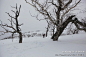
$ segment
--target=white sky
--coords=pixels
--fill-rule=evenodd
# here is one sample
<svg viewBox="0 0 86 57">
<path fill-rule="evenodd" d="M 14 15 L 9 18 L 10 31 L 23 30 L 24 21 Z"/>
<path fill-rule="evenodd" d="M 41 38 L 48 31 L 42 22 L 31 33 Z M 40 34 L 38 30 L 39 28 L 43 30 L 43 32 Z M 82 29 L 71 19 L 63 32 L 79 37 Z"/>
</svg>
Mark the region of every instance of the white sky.
<svg viewBox="0 0 86 57">
<path fill-rule="evenodd" d="M 31 6 L 24 1 L 26 0 L 0 0 L 0 20 L 4 21 L 2 22 L 4 23 L 8 23 L 10 22 L 6 19 L 9 19 L 9 16 L 4 12 L 7 12 L 11 14 L 13 17 L 14 14 L 10 11 L 14 8 L 11 8 L 11 6 L 16 6 L 16 2 L 18 6 L 21 5 L 20 17 L 19 18 L 19 23 L 23 23 L 25 25 L 21 26 L 23 32 L 34 31 L 38 30 L 45 31 L 46 31 L 46 28 L 45 28 L 47 25 L 46 21 L 39 21 L 35 19 L 37 18 L 31 17 L 31 16 L 29 12 L 30 11 L 32 15 L 36 14 L 37 13 L 32 6 Z M 76 12 L 77 16 L 82 18 L 85 17 L 86 13 L 78 13 L 82 10 L 85 10 L 86 8 L 86 0 L 82 0 L 80 4 L 78 6 L 79 9 L 82 9 L 78 11 L 79 10 L 75 10 L 74 13 Z M 2 30 L 0 26 L 0 32 Z M 41 16 L 40 15 L 40 17 L 41 17 Z"/>
</svg>

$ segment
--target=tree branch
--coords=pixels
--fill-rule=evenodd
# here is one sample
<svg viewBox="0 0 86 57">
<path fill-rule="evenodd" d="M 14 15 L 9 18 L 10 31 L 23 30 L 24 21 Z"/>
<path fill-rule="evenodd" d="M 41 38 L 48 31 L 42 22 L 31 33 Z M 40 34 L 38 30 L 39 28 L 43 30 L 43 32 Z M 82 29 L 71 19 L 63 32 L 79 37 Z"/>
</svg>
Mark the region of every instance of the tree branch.
<svg viewBox="0 0 86 57">
<path fill-rule="evenodd" d="M 56 7 L 57 9 L 58 7 L 53 1 L 51 2 L 47 2 L 50 3 Z"/>
<path fill-rule="evenodd" d="M 81 22 L 76 18 L 72 21 L 79 30 L 84 30 L 86 33 L 86 23 Z M 84 28 L 79 28 L 81 27 L 77 24 L 79 24 Z"/>
<path fill-rule="evenodd" d="M 68 7 L 68 6 L 72 1 L 73 0 L 69 0 L 69 1 L 64 7 L 64 8 L 61 9 L 63 10 Z"/>
<path fill-rule="evenodd" d="M 16 12 L 12 10 L 10 11 L 14 12 L 16 15 Z"/>
<path fill-rule="evenodd" d="M 70 11 L 70 10 L 74 8 L 79 4 L 81 0 L 79 0 L 74 6 L 69 9 L 64 13 L 63 14 L 61 17 L 61 20 L 65 15 L 66 14 Z"/>
<path fill-rule="evenodd" d="M 39 6 L 38 8 L 37 6 L 32 4 L 28 2 L 27 1 L 28 0 L 25 0 L 26 2 L 27 3 L 36 8 L 37 11 L 43 15 L 44 15 L 48 16 L 49 20 L 55 25 L 57 24 L 55 23 L 54 23 L 49 13 L 45 8 L 44 10 L 44 6 L 39 3 L 37 2 L 39 1 L 32 1 Z M 40 9 L 42 10 L 37 9 L 39 8 L 40 6 Z"/>
<path fill-rule="evenodd" d="M 8 27 L 11 28 L 16 31 L 16 29 L 11 26 L 7 25 L 8 24 L 2 25 L 4 24 L 0 24 L 0 26 Z"/>
<path fill-rule="evenodd" d="M 13 17 L 8 13 L 6 12 L 9 16 L 10 17 L 15 19 L 15 17 Z"/>
</svg>

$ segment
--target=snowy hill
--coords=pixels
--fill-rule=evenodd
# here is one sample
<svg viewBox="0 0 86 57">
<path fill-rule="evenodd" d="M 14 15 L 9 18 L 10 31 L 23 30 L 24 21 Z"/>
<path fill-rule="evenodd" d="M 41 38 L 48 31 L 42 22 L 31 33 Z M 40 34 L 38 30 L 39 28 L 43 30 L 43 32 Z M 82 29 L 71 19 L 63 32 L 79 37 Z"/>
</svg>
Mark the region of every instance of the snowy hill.
<svg viewBox="0 0 86 57">
<path fill-rule="evenodd" d="M 0 57 L 65 57 L 63 56 L 68 57 L 86 57 L 86 34 L 76 34 L 74 35 L 60 36 L 58 41 L 53 41 L 49 38 L 51 37 L 49 36 L 45 38 L 41 37 L 35 37 L 25 38 L 23 39 L 23 43 L 19 44 L 18 41 L 19 41 L 18 38 L 15 38 L 12 43 L 12 39 L 0 40 Z"/>
</svg>

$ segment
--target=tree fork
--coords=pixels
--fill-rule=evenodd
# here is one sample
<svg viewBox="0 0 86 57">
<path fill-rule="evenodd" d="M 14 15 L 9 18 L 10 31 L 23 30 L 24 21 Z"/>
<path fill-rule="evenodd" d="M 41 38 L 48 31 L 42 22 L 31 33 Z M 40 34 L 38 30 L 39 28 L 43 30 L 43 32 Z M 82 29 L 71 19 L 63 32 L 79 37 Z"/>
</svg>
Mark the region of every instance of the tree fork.
<svg viewBox="0 0 86 57">
<path fill-rule="evenodd" d="M 62 33 L 66 27 L 70 22 L 74 23 L 77 28 L 77 29 L 82 30 L 84 30 L 86 33 L 86 26 L 85 28 L 86 24 L 86 23 L 81 22 L 76 18 L 75 17 L 73 21 L 72 18 L 76 15 L 74 15 L 70 16 L 61 26 L 63 26 L 59 28 L 59 31 L 56 31 L 56 32 L 52 37 L 51 39 L 53 39 L 53 41 L 57 41 L 59 37 Z M 84 27 L 82 28 L 81 29 L 78 25 L 78 24 L 82 26 Z"/>
<path fill-rule="evenodd" d="M 57 28 L 60 30 L 56 31 L 56 33 L 52 36 L 51 40 L 52 38 L 53 40 L 54 41 L 58 40 L 58 38 L 62 33 L 66 27 L 71 21 L 72 23 L 72 18 L 76 15 L 73 15 L 71 16 L 61 25 L 62 26 Z"/>
</svg>

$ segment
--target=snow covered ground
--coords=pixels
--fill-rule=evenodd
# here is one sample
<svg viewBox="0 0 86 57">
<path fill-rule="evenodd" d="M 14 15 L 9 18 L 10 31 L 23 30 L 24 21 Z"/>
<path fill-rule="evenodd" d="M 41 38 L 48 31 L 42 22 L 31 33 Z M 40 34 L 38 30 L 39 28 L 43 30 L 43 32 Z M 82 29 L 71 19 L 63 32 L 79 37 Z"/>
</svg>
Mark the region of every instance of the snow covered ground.
<svg viewBox="0 0 86 57">
<path fill-rule="evenodd" d="M 18 42 L 18 38 L 14 39 L 12 43 L 12 39 L 0 40 L 0 57 L 86 57 L 86 34 L 76 34 L 74 35 L 60 36 L 59 40 L 57 41 L 52 41 L 50 38 L 50 36 L 46 37 L 48 38 L 36 37 L 24 38 L 23 41 L 23 43 L 19 44 Z"/>
</svg>

